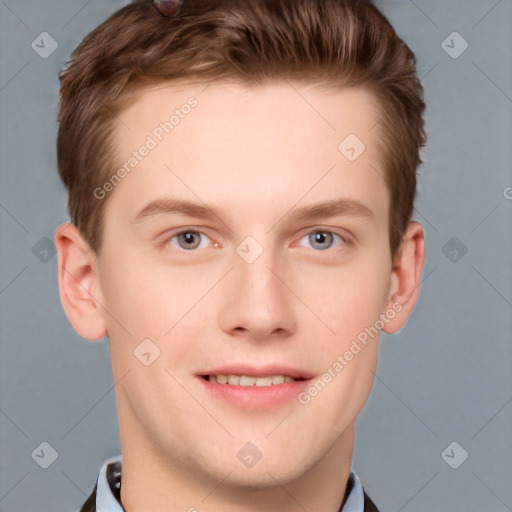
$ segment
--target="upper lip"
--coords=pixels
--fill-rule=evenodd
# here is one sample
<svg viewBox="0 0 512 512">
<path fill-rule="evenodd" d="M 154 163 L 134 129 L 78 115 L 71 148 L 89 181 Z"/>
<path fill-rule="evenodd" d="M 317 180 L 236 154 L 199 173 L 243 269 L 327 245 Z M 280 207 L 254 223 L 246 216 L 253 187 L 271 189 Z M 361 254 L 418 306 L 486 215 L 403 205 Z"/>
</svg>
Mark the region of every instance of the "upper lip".
<svg viewBox="0 0 512 512">
<path fill-rule="evenodd" d="M 314 375 L 306 370 L 297 367 L 279 364 L 268 364 L 259 366 L 243 364 L 231 364 L 212 368 L 198 374 L 203 376 L 234 375 L 241 375 L 253 377 L 266 377 L 278 375 L 290 376 L 295 379 L 311 379 Z"/>
</svg>

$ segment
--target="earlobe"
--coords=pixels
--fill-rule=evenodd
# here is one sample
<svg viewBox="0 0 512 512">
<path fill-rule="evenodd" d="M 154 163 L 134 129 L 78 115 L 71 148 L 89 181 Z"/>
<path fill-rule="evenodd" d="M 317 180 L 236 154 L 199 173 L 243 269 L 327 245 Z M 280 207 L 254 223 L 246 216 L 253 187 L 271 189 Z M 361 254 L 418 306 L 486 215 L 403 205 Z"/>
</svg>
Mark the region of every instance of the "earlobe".
<svg viewBox="0 0 512 512">
<path fill-rule="evenodd" d="M 410 315 L 416 302 L 419 292 L 422 271 L 425 257 L 424 246 L 424 233 L 421 225 L 417 222 L 410 222 L 403 237 L 400 250 L 394 264 L 391 277 L 390 290 L 386 311 L 393 310 L 399 312 L 389 320 L 383 330 L 389 334 L 394 333 L 401 329 Z"/>
<path fill-rule="evenodd" d="M 58 227 L 54 238 L 58 253 L 58 276 L 60 297 L 65 312 L 70 322 L 79 335 L 90 340 L 96 340 L 106 336 L 106 327 L 103 315 L 101 291 L 98 281 L 95 263 L 96 259 L 95 254 L 84 239 L 76 226 L 70 223 L 65 223 Z"/>
</svg>

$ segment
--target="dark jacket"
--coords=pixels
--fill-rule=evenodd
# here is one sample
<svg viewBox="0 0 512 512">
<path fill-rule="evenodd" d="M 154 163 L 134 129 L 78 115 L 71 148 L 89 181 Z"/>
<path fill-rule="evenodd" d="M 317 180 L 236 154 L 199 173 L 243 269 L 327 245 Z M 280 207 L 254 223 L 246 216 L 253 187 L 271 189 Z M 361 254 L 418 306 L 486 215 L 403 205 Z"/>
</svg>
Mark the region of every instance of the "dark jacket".
<svg viewBox="0 0 512 512">
<path fill-rule="evenodd" d="M 112 463 L 107 466 L 107 480 L 112 490 L 114 495 L 120 503 L 120 483 L 121 467 L 120 463 Z M 96 512 L 96 485 L 92 492 L 92 493 L 83 505 L 79 512 Z M 363 489 L 364 495 L 364 512 L 379 512 L 375 505 Z M 353 482 L 350 479 L 346 489 L 345 496 L 349 494 Z"/>
</svg>

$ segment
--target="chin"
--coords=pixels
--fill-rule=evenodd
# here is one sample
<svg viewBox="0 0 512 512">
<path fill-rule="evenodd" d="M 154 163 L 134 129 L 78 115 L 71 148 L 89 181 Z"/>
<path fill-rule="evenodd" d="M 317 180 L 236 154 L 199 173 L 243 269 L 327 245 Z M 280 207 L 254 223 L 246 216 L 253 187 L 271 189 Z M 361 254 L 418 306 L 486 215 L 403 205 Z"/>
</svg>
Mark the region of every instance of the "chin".
<svg viewBox="0 0 512 512">
<path fill-rule="evenodd" d="M 261 460 L 257 465 L 251 468 L 245 468 L 235 467 L 225 482 L 232 488 L 241 491 L 257 491 L 289 484 L 304 473 L 304 468 L 294 465 L 294 467 L 288 467 L 288 465 L 263 465 Z"/>
</svg>

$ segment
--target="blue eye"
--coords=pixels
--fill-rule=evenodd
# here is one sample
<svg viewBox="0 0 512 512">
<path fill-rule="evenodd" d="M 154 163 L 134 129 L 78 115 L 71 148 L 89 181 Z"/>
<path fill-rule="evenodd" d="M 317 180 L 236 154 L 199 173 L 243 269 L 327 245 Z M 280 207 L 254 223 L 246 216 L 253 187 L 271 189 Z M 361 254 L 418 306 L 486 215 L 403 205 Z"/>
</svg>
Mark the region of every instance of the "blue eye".
<svg viewBox="0 0 512 512">
<path fill-rule="evenodd" d="M 330 231 L 321 230 L 317 230 L 306 235 L 302 240 L 307 239 L 309 243 L 314 249 L 323 250 L 332 248 L 334 243 L 336 242 L 336 237 L 341 243 L 337 244 L 340 245 L 346 242 L 341 236 Z"/>
<path fill-rule="evenodd" d="M 347 243 L 343 237 L 337 234 L 327 230 L 316 230 L 304 236 L 300 241 L 300 245 L 304 247 L 309 247 L 321 251 L 338 247 Z M 179 250 L 192 251 L 208 247 L 210 240 L 204 233 L 188 229 L 180 232 L 173 235 L 169 240 L 170 245 Z M 303 244 L 306 239 L 307 245 Z"/>
<path fill-rule="evenodd" d="M 186 230 L 176 234 L 170 239 L 172 245 L 175 247 L 177 246 L 173 242 L 177 240 L 178 248 L 189 251 L 199 248 L 203 248 L 205 244 L 201 245 L 201 237 L 207 238 L 205 235 L 196 231 Z"/>
</svg>

